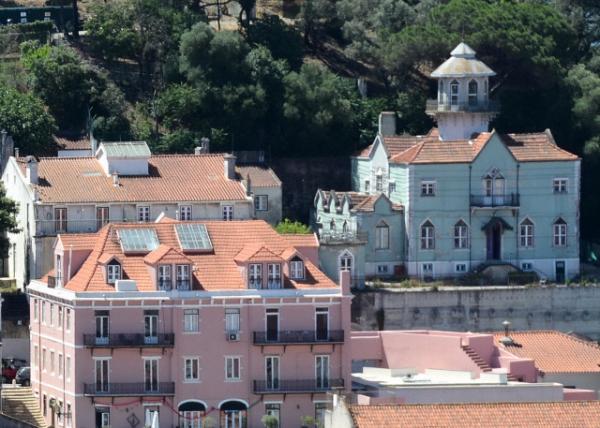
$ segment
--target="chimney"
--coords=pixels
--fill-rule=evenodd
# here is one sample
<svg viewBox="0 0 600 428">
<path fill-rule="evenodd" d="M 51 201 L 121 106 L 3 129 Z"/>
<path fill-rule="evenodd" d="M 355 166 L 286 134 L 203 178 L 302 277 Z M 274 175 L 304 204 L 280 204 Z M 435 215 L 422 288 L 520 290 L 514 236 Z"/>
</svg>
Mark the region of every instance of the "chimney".
<svg viewBox="0 0 600 428">
<path fill-rule="evenodd" d="M 391 136 L 396 135 L 396 112 L 381 112 L 379 116 L 379 133 L 383 136 Z"/>
<path fill-rule="evenodd" d="M 112 174 L 113 181 L 113 185 L 114 187 L 118 187 L 120 186 L 119 177 L 118 173 L 115 170 Z"/>
<path fill-rule="evenodd" d="M 225 178 L 232 180 L 236 179 L 235 165 L 236 167 L 236 157 L 232 154 L 225 154 L 224 157 L 224 168 Z"/>
<path fill-rule="evenodd" d="M 27 165 L 26 166 L 26 177 L 29 184 L 37 184 L 38 180 L 38 163 L 34 156 L 27 156 L 26 161 Z"/>
<path fill-rule="evenodd" d="M 350 287 L 351 289 L 351 272 L 347 270 L 340 270 L 339 275 L 340 286 L 342 290 L 342 294 L 345 295 L 351 294 Z"/>
<path fill-rule="evenodd" d="M 210 139 L 206 137 L 202 137 L 200 141 L 201 141 L 201 148 L 203 153 L 209 153 L 210 151 Z"/>
<path fill-rule="evenodd" d="M 202 153 L 202 147 L 198 146 L 197 145 L 194 149 L 194 155 L 201 155 Z"/>
<path fill-rule="evenodd" d="M 251 179 L 249 173 L 248 175 L 247 173 L 245 182 L 246 192 L 247 196 L 250 196 L 252 194 L 251 183 Z"/>
</svg>

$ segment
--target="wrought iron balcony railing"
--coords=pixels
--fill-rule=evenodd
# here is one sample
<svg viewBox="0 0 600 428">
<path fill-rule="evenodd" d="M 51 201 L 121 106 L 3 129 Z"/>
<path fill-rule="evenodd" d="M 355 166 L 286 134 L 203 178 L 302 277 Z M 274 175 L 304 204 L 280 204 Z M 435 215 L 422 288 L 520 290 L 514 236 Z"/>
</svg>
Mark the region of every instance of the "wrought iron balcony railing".
<svg viewBox="0 0 600 428">
<path fill-rule="evenodd" d="M 154 336 L 147 336 L 143 334 L 134 334 L 111 334 L 99 337 L 94 334 L 84 334 L 84 346 L 89 347 L 119 348 L 132 347 L 174 347 L 174 333 L 158 334 Z"/>
<path fill-rule="evenodd" d="M 265 380 L 254 380 L 253 385 L 254 394 L 267 394 L 290 393 L 294 394 L 313 393 L 321 393 L 336 389 L 344 388 L 344 379 L 324 379 L 319 382 L 315 379 L 297 380 L 291 380 L 275 379 L 269 382 Z"/>
<path fill-rule="evenodd" d="M 281 330 L 272 332 L 258 331 L 253 333 L 254 344 L 258 345 L 279 344 L 283 345 L 306 344 L 318 344 L 322 343 L 326 344 L 339 343 L 344 343 L 344 330 L 317 331 L 313 330 Z"/>
<path fill-rule="evenodd" d="M 470 205 L 474 207 L 498 207 L 503 206 L 512 207 L 516 207 L 520 206 L 520 195 L 517 193 L 509 193 L 511 194 L 489 195 L 470 195 Z"/>
<path fill-rule="evenodd" d="M 500 104 L 494 100 L 489 100 L 485 101 L 483 100 L 471 103 L 465 102 L 451 103 L 449 100 L 440 102 L 436 99 L 431 99 L 426 101 L 426 113 L 431 114 L 438 112 L 498 112 L 500 109 Z"/>
<path fill-rule="evenodd" d="M 141 381 L 140 383 L 109 383 L 97 384 L 99 383 L 84 384 L 84 395 L 89 396 L 156 396 L 175 395 L 175 382 L 161 382 L 150 385 Z"/>
</svg>

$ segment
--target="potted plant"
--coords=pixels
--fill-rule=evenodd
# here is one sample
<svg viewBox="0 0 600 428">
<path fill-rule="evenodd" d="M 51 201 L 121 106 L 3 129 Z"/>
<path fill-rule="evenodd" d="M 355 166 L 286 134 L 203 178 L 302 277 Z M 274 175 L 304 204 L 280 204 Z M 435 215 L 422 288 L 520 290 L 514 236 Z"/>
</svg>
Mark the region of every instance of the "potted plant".
<svg viewBox="0 0 600 428">
<path fill-rule="evenodd" d="M 278 428 L 279 426 L 279 422 L 278 418 L 273 415 L 264 415 L 261 420 L 261 421 L 265 427 L 266 428 Z"/>
<path fill-rule="evenodd" d="M 301 419 L 302 428 L 311 428 L 315 427 L 316 423 L 315 418 L 311 416 L 302 416 Z"/>
</svg>

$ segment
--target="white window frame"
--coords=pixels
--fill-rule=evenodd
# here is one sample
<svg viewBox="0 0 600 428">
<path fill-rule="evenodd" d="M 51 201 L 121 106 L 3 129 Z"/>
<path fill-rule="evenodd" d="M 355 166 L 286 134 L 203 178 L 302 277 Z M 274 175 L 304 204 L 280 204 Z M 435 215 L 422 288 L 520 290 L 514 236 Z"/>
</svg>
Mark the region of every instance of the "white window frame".
<svg viewBox="0 0 600 428">
<path fill-rule="evenodd" d="M 454 225 L 453 232 L 454 237 L 453 241 L 454 245 L 454 249 L 469 249 L 469 229 L 467 224 L 461 219 Z"/>
<path fill-rule="evenodd" d="M 262 289 L 262 264 L 258 263 L 252 263 L 248 265 L 248 287 L 254 289 Z"/>
<path fill-rule="evenodd" d="M 269 207 L 268 200 L 268 195 L 255 195 L 254 198 L 254 202 L 255 210 L 258 211 L 268 211 L 268 205 Z"/>
<path fill-rule="evenodd" d="M 389 225 L 382 221 L 375 227 L 376 242 L 375 244 L 376 250 L 388 250 L 390 247 L 390 230 Z"/>
<path fill-rule="evenodd" d="M 560 218 L 552 224 L 553 230 L 553 247 L 567 247 L 567 237 L 568 225 L 564 219 Z"/>
<path fill-rule="evenodd" d="M 435 249 L 435 227 L 430 220 L 427 220 L 421 224 L 420 229 L 419 238 L 420 236 L 420 250 L 431 250 Z"/>
<path fill-rule="evenodd" d="M 179 208 L 179 220 L 182 221 L 188 221 L 192 220 L 192 205 L 180 205 Z"/>
<path fill-rule="evenodd" d="M 383 175 L 380 173 L 379 172 L 376 176 L 376 186 L 375 191 L 378 192 L 383 192 Z"/>
<path fill-rule="evenodd" d="M 429 276 L 433 277 L 434 275 L 434 264 L 431 262 L 425 262 L 420 264 L 420 273 L 422 278 L 428 277 Z"/>
<path fill-rule="evenodd" d="M 97 229 L 99 230 L 104 226 L 109 223 L 110 215 L 110 210 L 109 206 L 97 206 L 96 209 L 96 215 Z"/>
<path fill-rule="evenodd" d="M 184 357 L 184 383 L 198 383 L 200 380 L 199 376 L 200 368 L 199 361 L 199 357 Z"/>
<path fill-rule="evenodd" d="M 225 382 L 236 382 L 241 381 L 241 356 L 225 356 Z"/>
<path fill-rule="evenodd" d="M 460 82 L 456 80 L 452 80 L 450 84 L 450 105 L 454 106 L 455 105 L 459 105 L 460 99 Z"/>
<path fill-rule="evenodd" d="M 566 178 L 558 177 L 553 179 L 553 193 L 557 194 L 561 194 L 568 193 L 568 179 Z"/>
<path fill-rule="evenodd" d="M 62 353 L 59 353 L 58 356 L 58 376 L 62 378 L 63 376 L 64 369 L 63 368 L 63 358 L 64 358 Z"/>
<path fill-rule="evenodd" d="M 423 197 L 432 197 L 436 196 L 437 184 L 435 180 L 422 180 L 421 183 L 421 191 L 420 195 Z"/>
<path fill-rule="evenodd" d="M 68 228 L 68 211 L 66 207 L 54 207 L 54 213 L 55 229 L 56 233 L 66 233 Z"/>
<path fill-rule="evenodd" d="M 119 264 L 107 264 L 106 268 L 107 272 L 107 283 L 111 284 L 115 284 L 117 280 L 121 280 L 121 265 Z"/>
<path fill-rule="evenodd" d="M 364 182 L 365 188 L 366 189 L 364 189 L 366 193 L 370 193 L 370 180 L 365 180 Z"/>
<path fill-rule="evenodd" d="M 380 264 L 378 265 L 377 266 L 377 273 L 386 275 L 389 274 L 389 266 L 386 264 Z"/>
<path fill-rule="evenodd" d="M 533 264 L 532 262 L 528 262 L 524 261 L 526 262 L 521 262 L 521 270 L 524 272 L 529 272 L 533 271 Z"/>
<path fill-rule="evenodd" d="M 150 206 L 137 206 L 137 216 L 138 222 L 149 222 L 150 220 Z"/>
<path fill-rule="evenodd" d="M 267 285 L 268 289 L 281 289 L 283 286 L 282 282 L 281 265 L 280 263 L 268 263 L 267 266 L 268 277 L 267 280 Z"/>
<path fill-rule="evenodd" d="M 222 208 L 222 219 L 226 221 L 230 221 L 233 220 L 234 216 L 234 209 L 233 205 L 223 205 Z"/>
<path fill-rule="evenodd" d="M 173 284 L 172 265 L 168 264 L 160 264 L 157 269 L 158 281 L 158 286 L 159 290 L 164 290 L 169 291 L 173 288 Z"/>
<path fill-rule="evenodd" d="M 183 310 L 184 325 L 183 329 L 184 333 L 195 333 L 199 332 L 199 309 L 188 308 Z"/>
<path fill-rule="evenodd" d="M 354 271 L 354 256 L 349 250 L 345 250 L 340 253 L 340 255 L 338 258 L 338 262 L 339 270 L 350 271 L 352 275 Z M 348 263 L 344 263 L 343 260 L 349 260 L 350 264 L 349 269 L 348 268 Z"/>
<path fill-rule="evenodd" d="M 455 273 L 459 274 L 468 272 L 467 271 L 467 264 L 465 263 L 455 263 L 454 267 Z"/>
<path fill-rule="evenodd" d="M 478 95 L 479 83 L 474 79 L 472 79 L 472 80 L 468 82 L 467 91 L 468 89 L 468 105 L 471 106 L 477 106 L 478 104 Z M 474 93 L 472 90 L 472 86 L 474 83 Z"/>
<path fill-rule="evenodd" d="M 301 280 L 304 279 L 305 275 L 305 269 L 304 262 L 301 260 L 293 260 L 289 262 L 290 268 L 290 275 L 291 279 L 297 280 Z"/>
<path fill-rule="evenodd" d="M 331 362 L 330 355 L 326 354 L 321 355 L 315 355 L 315 381 L 318 388 L 327 388 L 331 385 L 330 370 L 330 364 Z M 326 362 L 325 369 L 323 373 L 319 373 L 319 366 L 318 361 L 320 360 Z M 323 367 L 323 363 L 321 363 L 321 367 Z M 321 379 L 320 385 L 319 383 L 319 379 Z"/>
<path fill-rule="evenodd" d="M 68 354 L 65 358 L 65 377 L 68 383 L 71 379 L 71 358 Z"/>
<path fill-rule="evenodd" d="M 241 312 L 240 308 L 226 308 L 225 311 L 225 331 L 229 334 L 236 334 L 240 332 L 241 328 L 240 321 Z"/>
<path fill-rule="evenodd" d="M 533 222 L 527 217 L 520 222 L 519 227 L 519 246 L 523 248 L 534 248 L 534 242 L 535 226 Z"/>
<path fill-rule="evenodd" d="M 177 264 L 175 267 L 175 285 L 176 289 L 186 291 L 191 290 L 192 286 L 191 272 L 190 265 L 186 264 Z M 183 283 L 187 281 L 187 285 L 184 286 Z"/>
</svg>

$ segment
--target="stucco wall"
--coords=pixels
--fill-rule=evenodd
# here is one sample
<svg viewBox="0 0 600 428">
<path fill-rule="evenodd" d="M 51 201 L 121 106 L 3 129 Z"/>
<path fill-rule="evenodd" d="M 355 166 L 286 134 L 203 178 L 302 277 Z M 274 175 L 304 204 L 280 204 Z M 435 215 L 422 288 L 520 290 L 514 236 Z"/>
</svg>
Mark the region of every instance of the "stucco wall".
<svg viewBox="0 0 600 428">
<path fill-rule="evenodd" d="M 385 329 L 430 329 L 464 331 L 482 331 L 503 330 L 502 321 L 509 320 L 515 330 L 538 329 L 552 329 L 566 332 L 571 331 L 600 340 L 600 286 L 584 287 L 473 287 L 440 291 L 415 291 L 415 290 L 367 292 L 357 294 L 352 303 L 352 318 L 356 329 L 368 330 Z"/>
</svg>

